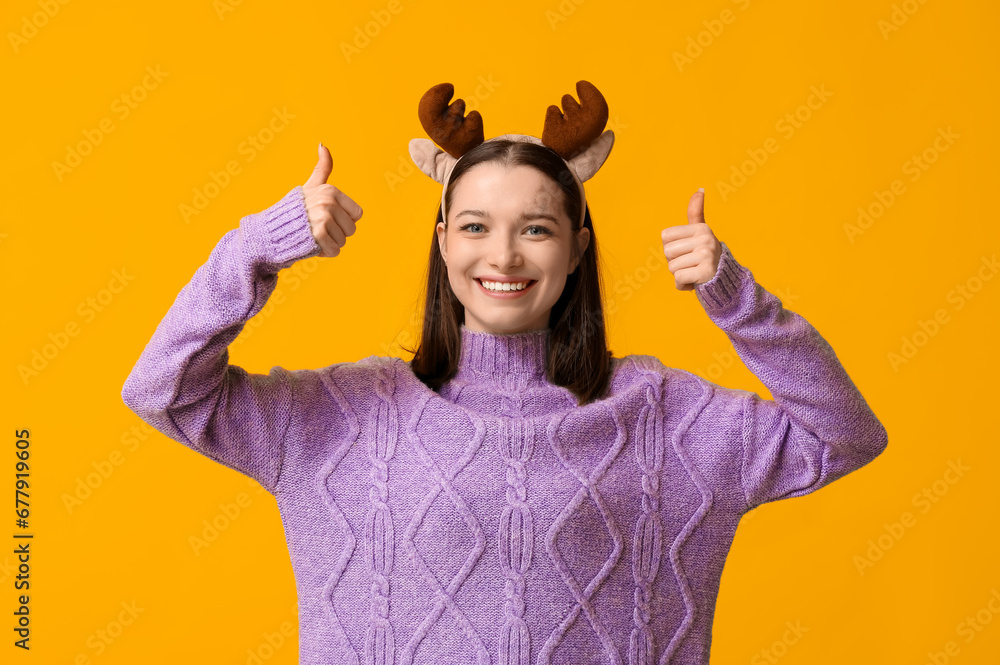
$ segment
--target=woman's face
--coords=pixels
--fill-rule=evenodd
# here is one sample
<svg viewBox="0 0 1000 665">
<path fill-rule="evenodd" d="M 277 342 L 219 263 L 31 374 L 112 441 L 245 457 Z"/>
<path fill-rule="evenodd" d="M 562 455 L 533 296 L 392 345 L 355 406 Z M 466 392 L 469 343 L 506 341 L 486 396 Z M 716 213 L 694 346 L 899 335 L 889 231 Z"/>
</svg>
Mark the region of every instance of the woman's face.
<svg viewBox="0 0 1000 665">
<path fill-rule="evenodd" d="M 436 229 L 441 252 L 446 261 L 450 285 L 465 309 L 465 326 L 471 330 L 495 333 L 513 333 L 547 328 L 551 309 L 561 295 L 568 277 L 576 268 L 589 242 L 589 229 L 583 227 L 574 235 L 564 208 L 563 192 L 556 182 L 535 168 L 521 165 L 507 169 L 495 162 L 483 162 L 468 170 L 456 185 L 448 212 L 448 227 L 439 222 Z M 482 281 L 510 283 L 500 293 L 489 291 Z"/>
</svg>

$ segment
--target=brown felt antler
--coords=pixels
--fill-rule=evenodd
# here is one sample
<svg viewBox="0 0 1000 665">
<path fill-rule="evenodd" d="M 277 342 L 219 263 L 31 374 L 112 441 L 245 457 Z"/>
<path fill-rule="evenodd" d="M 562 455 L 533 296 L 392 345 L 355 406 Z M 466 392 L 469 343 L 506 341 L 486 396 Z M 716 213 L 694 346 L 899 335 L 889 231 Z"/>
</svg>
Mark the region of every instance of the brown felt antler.
<svg viewBox="0 0 1000 665">
<path fill-rule="evenodd" d="M 579 80 L 576 85 L 577 94 L 580 99 L 580 104 L 568 93 L 562 97 L 562 113 L 557 105 L 550 105 L 547 110 L 541 139 L 543 144 L 551 148 L 567 161 L 591 145 L 594 140 L 601 135 L 608 121 L 609 111 L 605 98 L 594 85 L 585 80 Z"/>
<path fill-rule="evenodd" d="M 608 106 L 602 94 L 589 81 L 581 80 L 575 84 L 580 103 L 567 94 L 562 97 L 563 112 L 553 104 L 547 110 L 542 138 L 520 134 L 504 134 L 489 140 L 525 141 L 547 146 L 562 157 L 581 184 L 592 177 L 601 167 L 609 155 L 614 142 L 614 132 L 605 128 L 608 118 Z M 441 83 L 432 87 L 422 96 L 418 108 L 420 122 L 431 139 L 415 138 L 408 143 L 411 158 L 421 171 L 446 188 L 442 190 L 442 206 L 451 171 L 462 156 L 485 141 L 482 118 L 478 111 L 472 111 L 465 117 L 465 100 L 457 99 L 449 104 L 454 92 L 452 83 Z"/>
<path fill-rule="evenodd" d="M 471 149 L 484 142 L 484 132 L 482 118 L 479 112 L 475 110 L 465 116 L 465 103 L 463 99 L 457 99 L 449 105 L 454 92 L 454 86 L 450 83 L 441 83 L 430 88 L 421 98 L 418 109 L 418 115 L 422 125 L 429 136 L 443 149 L 457 159 Z"/>
</svg>

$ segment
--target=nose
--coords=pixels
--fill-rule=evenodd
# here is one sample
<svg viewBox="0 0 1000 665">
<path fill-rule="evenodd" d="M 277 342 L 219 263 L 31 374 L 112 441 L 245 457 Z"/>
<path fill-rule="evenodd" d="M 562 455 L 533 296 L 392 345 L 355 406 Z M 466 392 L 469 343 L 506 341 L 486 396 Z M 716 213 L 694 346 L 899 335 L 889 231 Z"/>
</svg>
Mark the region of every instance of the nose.
<svg viewBox="0 0 1000 665">
<path fill-rule="evenodd" d="M 487 252 L 487 259 L 491 266 L 501 272 L 505 272 L 520 265 L 521 263 L 521 249 L 516 238 L 511 237 L 509 234 L 497 234 L 490 241 Z"/>
</svg>

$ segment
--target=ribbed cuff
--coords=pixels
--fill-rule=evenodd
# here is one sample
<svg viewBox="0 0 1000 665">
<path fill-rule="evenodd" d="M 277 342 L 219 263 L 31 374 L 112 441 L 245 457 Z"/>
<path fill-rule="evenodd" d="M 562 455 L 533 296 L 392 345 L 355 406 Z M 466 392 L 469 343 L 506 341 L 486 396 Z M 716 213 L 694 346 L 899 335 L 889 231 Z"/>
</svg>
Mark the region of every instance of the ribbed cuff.
<svg viewBox="0 0 1000 665">
<path fill-rule="evenodd" d="M 298 260 L 321 253 L 322 249 L 316 242 L 312 234 L 305 205 L 304 193 L 301 186 L 297 185 L 275 204 L 261 213 L 266 234 L 265 261 L 281 268 L 287 267 Z"/>
<path fill-rule="evenodd" d="M 737 301 L 744 268 L 735 260 L 726 244 L 721 241 L 722 252 L 716 273 L 710 281 L 696 286 L 695 291 L 704 308 L 709 311 L 720 311 Z"/>
</svg>

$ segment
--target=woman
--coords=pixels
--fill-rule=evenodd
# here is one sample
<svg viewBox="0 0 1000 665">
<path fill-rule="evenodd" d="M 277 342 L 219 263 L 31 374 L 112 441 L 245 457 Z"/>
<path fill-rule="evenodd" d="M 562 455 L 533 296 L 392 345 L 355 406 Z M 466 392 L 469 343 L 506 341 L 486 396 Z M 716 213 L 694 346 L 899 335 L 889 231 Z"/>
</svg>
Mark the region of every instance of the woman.
<svg viewBox="0 0 1000 665">
<path fill-rule="evenodd" d="M 740 516 L 762 503 L 811 493 L 874 459 L 887 445 L 886 433 L 819 332 L 761 287 L 703 222 L 703 191 L 691 196 L 687 225 L 666 228 L 661 238 L 677 288 L 690 289 L 775 399 L 723 387 L 640 354 L 615 359 L 606 349 L 595 236 L 582 185 L 604 163 L 613 139 L 592 85 L 577 84 L 583 105 L 551 106 L 542 139 L 510 134 L 483 142 L 477 113 L 464 118 L 461 99 L 446 107 L 453 91 L 447 83 L 431 89 L 421 103 L 421 119 L 436 142 L 410 142 L 415 163 L 445 186 L 431 247 L 423 336 L 412 361 L 376 356 L 314 370 L 274 369 L 258 376 L 227 363 L 227 348 L 247 320 L 263 308 L 281 269 L 309 256 L 337 257 L 363 213 L 354 201 L 327 182 L 333 162 L 325 146 L 310 180 L 226 234 L 171 307 L 124 385 L 123 399 L 137 414 L 168 436 L 257 480 L 277 498 L 297 579 L 302 663 L 708 663 L 718 583 Z"/>
</svg>

